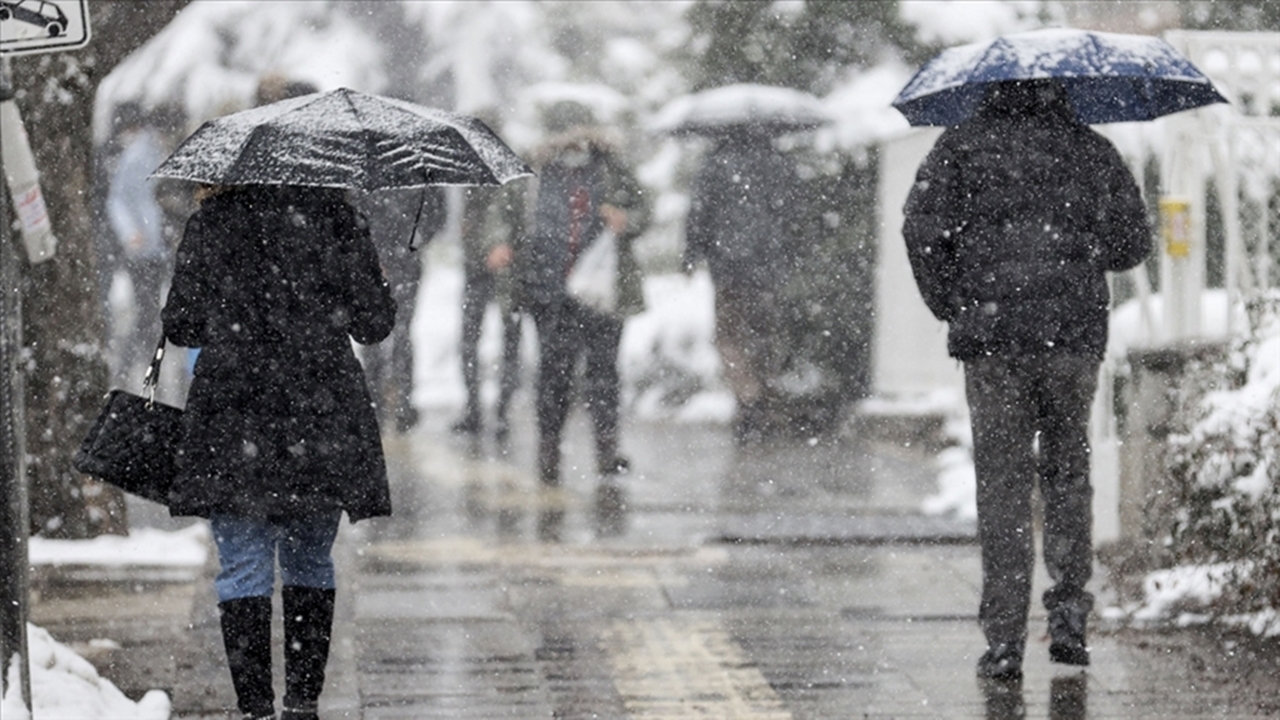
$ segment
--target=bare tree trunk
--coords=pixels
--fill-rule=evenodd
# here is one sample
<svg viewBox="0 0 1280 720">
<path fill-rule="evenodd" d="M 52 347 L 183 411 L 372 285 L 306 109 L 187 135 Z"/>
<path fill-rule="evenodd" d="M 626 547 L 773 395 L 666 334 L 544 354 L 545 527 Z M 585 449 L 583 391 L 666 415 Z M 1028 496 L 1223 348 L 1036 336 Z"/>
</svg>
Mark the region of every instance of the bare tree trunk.
<svg viewBox="0 0 1280 720">
<path fill-rule="evenodd" d="M 12 66 L 19 105 L 41 173 L 42 188 L 59 246 L 55 259 L 41 264 L 24 266 L 22 284 L 26 443 L 30 489 L 32 530 L 49 537 L 86 538 L 105 533 L 125 534 L 128 530 L 123 494 L 75 472 L 70 459 L 100 408 L 107 384 L 104 323 L 97 285 L 93 225 L 101 220 L 92 213 L 94 151 L 91 124 L 97 84 L 116 64 L 158 32 L 186 5 L 188 0 L 98 0 L 90 4 L 92 39 L 88 47 L 75 51 L 13 58 Z"/>
</svg>

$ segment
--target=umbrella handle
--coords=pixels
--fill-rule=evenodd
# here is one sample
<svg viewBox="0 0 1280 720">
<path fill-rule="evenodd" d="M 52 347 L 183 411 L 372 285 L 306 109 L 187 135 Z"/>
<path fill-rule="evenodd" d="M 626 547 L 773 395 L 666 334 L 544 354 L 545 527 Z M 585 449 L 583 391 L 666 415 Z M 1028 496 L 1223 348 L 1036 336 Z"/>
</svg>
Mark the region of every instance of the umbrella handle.
<svg viewBox="0 0 1280 720">
<path fill-rule="evenodd" d="M 143 388 L 148 398 L 147 406 L 149 407 L 154 404 L 156 387 L 158 383 L 161 364 L 165 355 L 166 347 L 166 336 L 162 333 L 151 362 L 148 367 L 144 377 Z"/>
<path fill-rule="evenodd" d="M 415 252 L 418 248 L 414 242 L 417 235 L 417 232 L 426 200 L 426 186 L 420 189 L 420 201 L 415 216 L 414 222 L 408 240 L 409 249 Z"/>
</svg>

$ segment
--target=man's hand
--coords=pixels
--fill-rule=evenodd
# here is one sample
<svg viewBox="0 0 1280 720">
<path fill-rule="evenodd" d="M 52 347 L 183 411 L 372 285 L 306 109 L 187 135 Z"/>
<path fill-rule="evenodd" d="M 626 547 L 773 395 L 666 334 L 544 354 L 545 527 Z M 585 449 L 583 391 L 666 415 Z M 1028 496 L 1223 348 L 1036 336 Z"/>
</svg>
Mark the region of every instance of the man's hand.
<svg viewBox="0 0 1280 720">
<path fill-rule="evenodd" d="M 611 204 L 601 204 L 599 207 L 599 214 L 604 220 L 607 227 L 616 234 L 621 235 L 626 228 L 627 224 L 627 215 L 626 211 Z"/>
<path fill-rule="evenodd" d="M 511 265 L 513 257 L 513 251 L 510 245 L 505 242 L 491 249 L 487 256 L 485 261 L 486 269 L 490 272 L 498 272 L 507 268 Z"/>
</svg>

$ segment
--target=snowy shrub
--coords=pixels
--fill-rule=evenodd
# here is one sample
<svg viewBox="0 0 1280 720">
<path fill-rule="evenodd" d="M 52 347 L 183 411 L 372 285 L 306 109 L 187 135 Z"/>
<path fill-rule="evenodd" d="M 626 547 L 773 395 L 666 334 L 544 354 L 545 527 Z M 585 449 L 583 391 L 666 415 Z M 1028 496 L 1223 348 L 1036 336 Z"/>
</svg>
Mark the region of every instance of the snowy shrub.
<svg viewBox="0 0 1280 720">
<path fill-rule="evenodd" d="M 1190 367 L 1187 378 L 1191 392 L 1177 430 L 1168 437 L 1168 507 L 1174 508 L 1166 543 L 1174 561 L 1182 565 L 1213 565 L 1231 568 L 1222 579 L 1221 592 L 1211 605 L 1218 613 L 1251 612 L 1280 607 L 1280 449 L 1280 291 L 1271 291 L 1248 302 L 1249 329 L 1245 336 L 1235 339 L 1225 359 Z"/>
</svg>

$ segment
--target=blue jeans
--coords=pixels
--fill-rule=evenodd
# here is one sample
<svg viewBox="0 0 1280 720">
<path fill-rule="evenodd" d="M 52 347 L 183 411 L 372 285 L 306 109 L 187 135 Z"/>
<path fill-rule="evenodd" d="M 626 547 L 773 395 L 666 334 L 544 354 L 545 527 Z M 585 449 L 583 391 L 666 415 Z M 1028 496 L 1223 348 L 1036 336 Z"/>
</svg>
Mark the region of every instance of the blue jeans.
<svg viewBox="0 0 1280 720">
<path fill-rule="evenodd" d="M 341 518 L 341 510 L 302 518 L 252 518 L 229 515 L 215 515 L 209 518 L 222 569 L 214 580 L 219 602 L 248 597 L 269 597 L 273 595 L 277 554 L 284 585 L 333 590 L 335 586 L 334 567 L 331 552 Z"/>
</svg>

